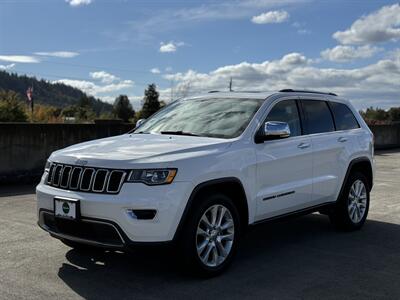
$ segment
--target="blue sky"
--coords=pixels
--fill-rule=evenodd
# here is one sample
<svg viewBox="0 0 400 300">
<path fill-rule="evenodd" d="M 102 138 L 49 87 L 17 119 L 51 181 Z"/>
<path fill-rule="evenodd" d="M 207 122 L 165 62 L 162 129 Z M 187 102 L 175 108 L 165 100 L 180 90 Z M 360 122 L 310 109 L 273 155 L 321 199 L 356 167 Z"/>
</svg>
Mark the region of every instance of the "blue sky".
<svg viewBox="0 0 400 300">
<path fill-rule="evenodd" d="M 154 82 L 158 85 L 163 100 L 216 89 L 225 90 L 232 76 L 235 90 L 261 90 L 272 91 L 282 88 L 302 88 L 333 91 L 351 99 L 359 109 L 372 105 L 383 107 L 400 106 L 400 5 L 395 1 L 377 1 L 247 0 L 193 1 L 128 0 L 0 0 L 0 69 L 31 75 L 51 81 L 59 81 L 78 87 L 95 96 L 110 102 L 121 93 L 128 95 L 136 108 L 140 106 L 140 100 L 147 84 Z"/>
</svg>

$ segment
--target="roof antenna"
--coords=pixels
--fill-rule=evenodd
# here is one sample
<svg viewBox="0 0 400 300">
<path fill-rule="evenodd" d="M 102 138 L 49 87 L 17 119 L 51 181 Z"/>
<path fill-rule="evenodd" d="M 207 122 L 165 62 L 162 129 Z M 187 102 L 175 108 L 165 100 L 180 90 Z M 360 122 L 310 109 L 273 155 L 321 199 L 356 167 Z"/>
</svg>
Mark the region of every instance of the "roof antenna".
<svg viewBox="0 0 400 300">
<path fill-rule="evenodd" d="M 232 92 L 233 91 L 232 88 L 232 77 L 230 77 L 229 87 L 229 91 Z"/>
</svg>

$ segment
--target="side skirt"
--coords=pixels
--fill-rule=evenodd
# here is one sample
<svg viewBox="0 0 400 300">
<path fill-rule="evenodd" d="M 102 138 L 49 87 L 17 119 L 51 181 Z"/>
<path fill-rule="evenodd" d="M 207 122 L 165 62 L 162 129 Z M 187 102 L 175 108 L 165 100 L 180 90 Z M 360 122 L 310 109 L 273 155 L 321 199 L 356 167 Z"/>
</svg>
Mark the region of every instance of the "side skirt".
<svg viewBox="0 0 400 300">
<path fill-rule="evenodd" d="M 325 211 L 323 212 L 328 211 L 334 206 L 336 202 L 327 202 L 329 203 L 325 203 L 310 207 L 305 208 L 303 209 L 277 216 L 272 217 L 257 221 L 251 224 L 250 225 L 250 226 L 254 226 L 260 224 L 278 221 L 289 219 L 306 215 L 322 210 Z"/>
</svg>

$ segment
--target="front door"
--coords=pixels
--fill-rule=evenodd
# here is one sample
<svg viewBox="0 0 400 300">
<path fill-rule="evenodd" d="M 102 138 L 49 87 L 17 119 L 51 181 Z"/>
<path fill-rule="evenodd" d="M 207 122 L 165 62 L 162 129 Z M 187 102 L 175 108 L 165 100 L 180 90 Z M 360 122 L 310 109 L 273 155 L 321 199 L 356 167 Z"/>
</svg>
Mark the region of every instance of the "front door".
<svg viewBox="0 0 400 300">
<path fill-rule="evenodd" d="M 310 139 L 307 135 L 302 135 L 303 131 L 297 101 L 296 99 L 285 99 L 273 104 L 272 108 L 266 117 L 266 121 L 279 121 L 288 123 L 290 128 L 291 133 L 290 137 L 276 140 L 270 140 L 256 145 L 257 169 L 257 204 L 256 221 L 295 211 L 311 206 L 312 196 L 312 185 L 313 181 L 312 170 L 312 144 Z"/>
</svg>

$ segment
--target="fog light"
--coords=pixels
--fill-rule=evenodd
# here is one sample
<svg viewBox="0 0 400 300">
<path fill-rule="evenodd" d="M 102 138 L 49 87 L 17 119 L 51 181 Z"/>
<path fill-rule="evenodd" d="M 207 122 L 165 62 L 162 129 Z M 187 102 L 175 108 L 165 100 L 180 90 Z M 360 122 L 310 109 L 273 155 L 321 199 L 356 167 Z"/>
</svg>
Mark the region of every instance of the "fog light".
<svg viewBox="0 0 400 300">
<path fill-rule="evenodd" d="M 141 220 L 153 220 L 156 214 L 156 210 L 148 209 L 131 209 L 127 210 L 127 212 L 130 217 L 134 219 Z"/>
</svg>

